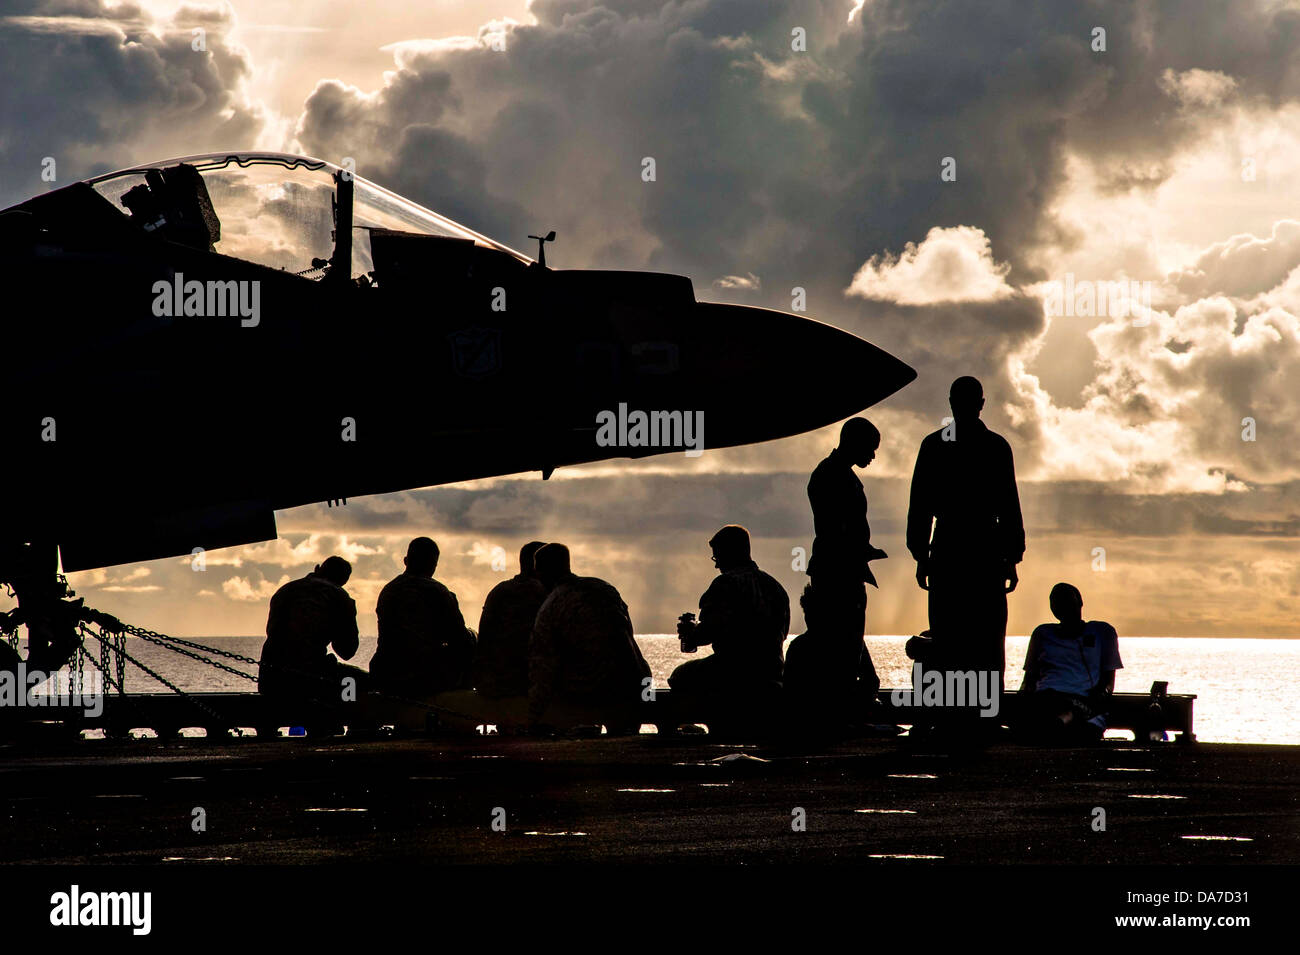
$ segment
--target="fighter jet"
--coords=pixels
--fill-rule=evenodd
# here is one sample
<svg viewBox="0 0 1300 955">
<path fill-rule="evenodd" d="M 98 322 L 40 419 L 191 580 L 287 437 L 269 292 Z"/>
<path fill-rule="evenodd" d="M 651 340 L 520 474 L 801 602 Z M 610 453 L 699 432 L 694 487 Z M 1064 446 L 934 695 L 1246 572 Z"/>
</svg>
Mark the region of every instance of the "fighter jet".
<svg viewBox="0 0 1300 955">
<path fill-rule="evenodd" d="M 230 153 L 174 159 L 115 172 L 57 189 L 0 212 L 0 261 L 9 305 L 6 324 L 5 466 L 0 469 L 0 495 L 6 504 L 0 548 L 27 542 L 58 551 L 65 571 L 75 571 L 274 539 L 276 510 L 442 484 L 611 459 L 742 445 L 798 434 L 845 418 L 893 394 L 916 376 L 906 364 L 856 336 L 808 318 L 767 309 L 698 302 L 689 278 L 668 274 L 546 268 L 544 235 L 536 260 L 332 164 L 291 154 Z"/>
</svg>

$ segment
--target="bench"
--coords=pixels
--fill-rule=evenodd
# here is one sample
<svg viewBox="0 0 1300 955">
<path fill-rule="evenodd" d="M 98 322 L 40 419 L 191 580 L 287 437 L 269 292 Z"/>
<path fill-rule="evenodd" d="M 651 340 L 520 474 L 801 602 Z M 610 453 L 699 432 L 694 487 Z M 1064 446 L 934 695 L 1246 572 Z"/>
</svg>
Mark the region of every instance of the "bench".
<svg viewBox="0 0 1300 955">
<path fill-rule="evenodd" d="M 203 728 L 209 737 L 219 737 L 236 728 L 251 728 L 274 735 L 280 727 L 303 725 L 304 715 L 299 707 L 252 693 L 192 693 L 189 698 L 170 693 L 105 694 L 101 714 L 88 717 L 82 709 L 63 707 L 6 707 L 0 710 L 0 731 L 25 723 L 60 722 L 69 730 L 103 729 L 108 736 L 123 737 L 134 729 L 149 729 L 168 739 L 188 728 Z M 1180 742 L 1195 742 L 1193 723 L 1195 694 L 1167 694 L 1162 683 L 1156 683 L 1150 693 L 1119 693 L 1112 696 L 1107 727 L 1134 732 L 1139 743 L 1176 733 Z M 429 732 L 450 728 L 437 708 L 377 695 L 364 695 L 357 702 L 339 704 L 337 722 L 350 726 L 394 726 L 408 731 Z M 642 703 L 636 715 L 642 723 L 656 726 L 661 733 L 672 729 L 679 722 L 708 722 L 680 718 L 669 689 L 656 689 L 654 700 Z M 892 690 L 882 690 L 879 696 L 886 709 L 883 719 L 902 725 L 912 725 L 925 708 L 907 703 L 894 703 Z M 1003 696 L 1000 716 L 1003 722 L 1013 719 L 1020 703 L 1017 694 Z M 454 719 L 463 731 L 477 721 L 491 723 L 490 711 L 486 706 L 477 717 Z"/>
</svg>

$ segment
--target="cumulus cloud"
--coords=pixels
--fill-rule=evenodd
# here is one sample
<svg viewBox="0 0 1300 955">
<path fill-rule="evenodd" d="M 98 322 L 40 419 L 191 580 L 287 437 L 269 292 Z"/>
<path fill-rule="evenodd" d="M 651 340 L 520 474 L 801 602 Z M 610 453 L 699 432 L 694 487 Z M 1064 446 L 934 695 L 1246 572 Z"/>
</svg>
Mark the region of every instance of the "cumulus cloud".
<svg viewBox="0 0 1300 955">
<path fill-rule="evenodd" d="M 72 4 L 51 0 L 5 0 L 0 5 L 0 44 L 6 49 L 0 67 L 0 157 L 6 173 L 0 188 L 0 205 L 8 205 L 55 186 L 123 166 L 173 155 L 252 146 L 265 118 L 246 91 L 251 66 L 242 50 L 228 40 L 234 17 L 227 5 L 183 5 L 170 18 L 156 19 L 131 2 L 111 5 L 103 0 L 83 0 Z M 42 181 L 42 159 L 55 158 L 58 179 L 53 183 Z M 194 50 L 194 28 L 205 30 L 204 50 Z"/>
<path fill-rule="evenodd" d="M 1181 293 L 1193 299 L 1216 293 L 1231 296 L 1252 296 L 1274 289 L 1294 269 L 1300 265 L 1300 221 L 1293 219 L 1281 219 L 1274 224 L 1270 236 L 1260 238 L 1250 234 L 1239 234 L 1212 245 L 1199 255 L 1194 263 L 1170 276 L 1170 280 Z"/>
<path fill-rule="evenodd" d="M 732 275 L 723 276 L 712 282 L 715 288 L 727 290 L 758 291 L 761 287 L 761 279 L 752 272 L 742 276 Z"/>
<path fill-rule="evenodd" d="M 1168 312 L 1138 309 L 1133 316 L 1108 318 L 1088 333 L 1096 349 L 1097 374 L 1079 408 L 1057 408 L 1033 376 L 1022 370 L 1017 379 L 1021 412 L 1040 422 L 1041 479 L 1087 479 L 1119 482 L 1135 490 L 1158 492 L 1187 491 L 1214 493 L 1245 490 L 1251 482 L 1283 482 L 1300 477 L 1300 395 L 1294 386 L 1300 375 L 1300 317 L 1275 301 L 1287 291 L 1283 287 L 1248 304 L 1215 294 Z"/>
<path fill-rule="evenodd" d="M 951 228 L 933 227 L 921 243 L 907 242 L 901 255 L 893 256 L 887 252 L 871 258 L 857 271 L 845 294 L 904 305 L 930 305 L 963 302 L 992 302 L 1011 297 L 1016 292 L 1004 281 L 1011 265 L 995 263 L 989 239 L 980 228 L 957 225 Z"/>
<path fill-rule="evenodd" d="M 247 577 L 237 576 L 226 579 L 222 584 L 222 593 L 229 599 L 241 602 L 266 603 L 278 588 L 289 581 L 289 575 L 284 575 L 277 581 L 262 579 L 255 583 Z"/>
<path fill-rule="evenodd" d="M 1162 91 L 1178 100 L 1184 107 L 1213 107 L 1224 101 L 1237 87 L 1236 79 L 1222 72 L 1195 68 L 1179 72 L 1167 67 L 1160 75 L 1159 84 Z"/>
</svg>

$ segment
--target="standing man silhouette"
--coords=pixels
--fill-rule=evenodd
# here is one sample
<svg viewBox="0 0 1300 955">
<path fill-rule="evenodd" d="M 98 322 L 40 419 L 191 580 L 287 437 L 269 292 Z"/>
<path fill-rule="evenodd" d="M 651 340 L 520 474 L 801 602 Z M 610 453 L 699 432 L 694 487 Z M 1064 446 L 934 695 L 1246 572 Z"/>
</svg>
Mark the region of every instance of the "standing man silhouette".
<svg viewBox="0 0 1300 955">
<path fill-rule="evenodd" d="M 954 381 L 949 392 L 952 421 L 922 440 L 913 476 L 907 526 L 907 546 L 917 564 L 916 580 L 928 594 L 930 629 L 943 668 L 999 672 L 999 695 L 1005 667 L 1004 645 L 1007 620 L 1007 597 L 1018 585 L 1016 566 L 1024 556 L 1025 536 L 1010 444 L 979 420 L 985 401 L 980 381 L 967 375 Z"/>
<path fill-rule="evenodd" d="M 816 644 L 824 648 L 823 672 L 832 676 L 835 685 L 826 687 L 824 701 L 851 719 L 850 708 L 856 681 L 864 698 L 873 700 L 880 683 L 863 639 L 865 630 L 866 584 L 878 586 L 868 562 L 888 556 L 871 544 L 867 500 L 861 480 L 854 474 L 854 466 L 864 468 L 872 462 L 881 440 L 879 431 L 866 418 L 851 418 L 842 425 L 839 444 L 813 471 L 806 489 L 813 514 L 815 539 L 808 569 L 812 591 L 820 612 Z"/>
</svg>

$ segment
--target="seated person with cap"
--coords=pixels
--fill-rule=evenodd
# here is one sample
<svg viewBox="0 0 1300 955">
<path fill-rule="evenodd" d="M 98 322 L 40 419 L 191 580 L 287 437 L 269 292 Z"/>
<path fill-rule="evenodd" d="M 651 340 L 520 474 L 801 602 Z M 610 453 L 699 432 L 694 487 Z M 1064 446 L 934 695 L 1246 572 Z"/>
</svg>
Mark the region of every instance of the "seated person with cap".
<svg viewBox="0 0 1300 955">
<path fill-rule="evenodd" d="M 1050 606 L 1059 623 L 1038 625 L 1031 636 L 1024 666 L 1025 676 L 1018 695 L 1023 699 L 1019 728 L 1022 735 L 1032 741 L 1054 743 L 1090 742 L 1101 738 L 1105 730 L 1105 715 L 1117 670 L 1122 668 L 1116 631 L 1110 624 L 1100 621 L 1084 621 L 1082 617 L 1082 596 L 1078 589 L 1067 583 L 1058 583 L 1050 593 Z"/>
</svg>

